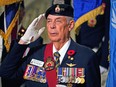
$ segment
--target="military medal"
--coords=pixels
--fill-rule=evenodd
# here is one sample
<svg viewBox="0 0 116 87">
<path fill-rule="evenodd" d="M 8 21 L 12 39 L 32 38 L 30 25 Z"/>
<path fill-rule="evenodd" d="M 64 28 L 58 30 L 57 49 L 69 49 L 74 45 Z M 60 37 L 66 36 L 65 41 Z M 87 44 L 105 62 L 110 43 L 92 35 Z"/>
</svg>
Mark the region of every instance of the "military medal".
<svg viewBox="0 0 116 87">
<path fill-rule="evenodd" d="M 68 83 L 67 87 L 73 87 L 71 85 L 74 83 L 80 84 L 84 84 L 85 83 L 85 79 L 84 76 L 85 78 L 84 72 L 84 68 L 66 68 L 61 67 L 57 68 L 57 73 L 58 83 Z M 70 84 L 70 85 L 69 86 L 69 84 Z"/>
<path fill-rule="evenodd" d="M 63 76 L 67 77 L 66 76 L 66 68 L 63 68 L 63 72 L 62 70 Z"/>
<path fill-rule="evenodd" d="M 58 82 L 58 83 L 62 82 L 63 79 L 60 78 L 63 76 L 62 73 L 62 68 L 58 68 L 57 70 Z"/>
<path fill-rule="evenodd" d="M 28 64 L 28 65 L 25 72 L 24 77 L 24 79 L 30 80 L 38 82 L 44 83 L 48 82 L 46 80 L 46 73 L 44 68 L 42 67 L 37 66 Z"/>
<path fill-rule="evenodd" d="M 78 75 L 81 77 L 85 77 L 84 73 L 85 71 L 85 69 L 83 68 L 78 68 Z"/>
<path fill-rule="evenodd" d="M 65 83 L 66 82 L 66 78 L 67 77 L 63 76 L 61 78 L 61 83 Z"/>
<path fill-rule="evenodd" d="M 47 60 L 44 65 L 44 67 L 46 71 L 53 70 L 55 66 L 55 64 L 53 60 L 51 60 L 53 59 L 49 57 L 48 59 L 47 57 Z"/>
<path fill-rule="evenodd" d="M 81 83 L 82 85 L 85 81 L 85 79 L 83 78 L 81 78 Z"/>
<path fill-rule="evenodd" d="M 71 83 L 71 68 L 68 68 L 68 83 Z"/>
<path fill-rule="evenodd" d="M 75 81 L 75 71 L 74 73 L 75 69 L 74 71 L 75 68 L 71 68 L 71 73 L 72 71 L 71 75 L 72 79 L 71 77 L 72 81 L 73 84 Z"/>
<path fill-rule="evenodd" d="M 46 79 L 44 77 L 43 82 L 44 83 L 46 83 Z"/>
<path fill-rule="evenodd" d="M 28 65 L 25 72 L 24 77 L 25 78 L 27 78 L 31 76 L 31 73 L 33 69 L 33 66 L 29 65 Z"/>
<path fill-rule="evenodd" d="M 81 83 L 81 81 L 80 77 L 78 77 L 77 76 L 76 81 L 77 84 Z"/>
<path fill-rule="evenodd" d="M 83 84 L 85 81 L 84 76 L 85 78 L 84 73 L 84 68 L 77 68 L 76 71 L 77 75 L 77 79 L 76 80 L 77 84 Z"/>
<path fill-rule="evenodd" d="M 70 84 L 67 84 L 67 87 L 72 87 L 74 85 Z"/>
</svg>

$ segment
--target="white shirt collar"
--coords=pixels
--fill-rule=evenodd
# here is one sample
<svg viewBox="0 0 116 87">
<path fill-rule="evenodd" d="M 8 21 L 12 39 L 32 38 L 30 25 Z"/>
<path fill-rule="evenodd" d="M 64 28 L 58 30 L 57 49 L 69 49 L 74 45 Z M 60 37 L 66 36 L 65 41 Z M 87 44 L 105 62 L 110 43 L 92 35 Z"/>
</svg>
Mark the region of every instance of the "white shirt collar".
<svg viewBox="0 0 116 87">
<path fill-rule="evenodd" d="M 61 64 L 66 53 L 70 45 L 71 41 L 71 40 L 70 38 L 58 52 L 60 53 L 60 64 Z M 56 52 L 57 52 L 57 51 L 54 45 L 53 46 L 53 53 Z"/>
</svg>

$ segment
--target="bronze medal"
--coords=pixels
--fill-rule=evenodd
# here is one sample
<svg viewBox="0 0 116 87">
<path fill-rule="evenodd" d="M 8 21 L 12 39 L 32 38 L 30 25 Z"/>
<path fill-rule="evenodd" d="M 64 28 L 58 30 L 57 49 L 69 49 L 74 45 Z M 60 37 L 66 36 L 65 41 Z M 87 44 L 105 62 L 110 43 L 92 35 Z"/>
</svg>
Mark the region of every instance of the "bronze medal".
<svg viewBox="0 0 116 87">
<path fill-rule="evenodd" d="M 71 83 L 67 84 L 67 87 L 72 87 L 73 85 L 74 84 L 69 84 Z"/>
<path fill-rule="evenodd" d="M 72 83 L 75 83 L 75 77 L 72 77 L 71 79 Z"/>
</svg>

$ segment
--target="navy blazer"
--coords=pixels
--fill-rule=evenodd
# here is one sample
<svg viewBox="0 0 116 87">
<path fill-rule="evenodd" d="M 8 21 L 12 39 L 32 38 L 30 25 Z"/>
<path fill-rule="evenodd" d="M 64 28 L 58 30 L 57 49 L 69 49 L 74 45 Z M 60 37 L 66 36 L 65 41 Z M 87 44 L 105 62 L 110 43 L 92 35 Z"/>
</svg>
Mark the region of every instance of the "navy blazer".
<svg viewBox="0 0 116 87">
<path fill-rule="evenodd" d="M 23 54 L 25 51 L 27 47 L 27 45 L 20 45 L 17 43 L 16 42 L 10 52 L 2 63 L 0 67 L 0 76 L 5 78 L 12 79 L 18 79 L 20 81 L 24 81 L 23 76 L 26 69 L 27 64 L 30 64 L 31 59 L 36 59 L 42 61 L 44 61 L 44 53 L 45 47 L 46 45 L 39 46 L 31 49 L 27 56 L 24 58 L 22 58 Z M 74 63 L 77 65 L 73 67 L 80 68 L 85 68 L 85 83 L 83 84 L 73 84 L 73 87 L 101 87 L 100 80 L 100 75 L 98 59 L 97 60 L 96 55 L 91 49 L 84 46 L 78 44 L 72 40 L 71 39 L 71 43 L 68 49 L 69 50 L 74 50 L 76 52 L 74 56 L 74 60 L 69 60 L 68 58 L 67 51 L 66 53 L 63 60 L 61 65 L 59 66 L 62 67 L 70 67 L 65 64 L 67 63 Z M 25 80 L 25 83 L 26 87 L 48 87 L 48 84 L 46 83 L 41 83 L 28 80 Z M 64 85 L 66 85 L 65 83 Z"/>
</svg>

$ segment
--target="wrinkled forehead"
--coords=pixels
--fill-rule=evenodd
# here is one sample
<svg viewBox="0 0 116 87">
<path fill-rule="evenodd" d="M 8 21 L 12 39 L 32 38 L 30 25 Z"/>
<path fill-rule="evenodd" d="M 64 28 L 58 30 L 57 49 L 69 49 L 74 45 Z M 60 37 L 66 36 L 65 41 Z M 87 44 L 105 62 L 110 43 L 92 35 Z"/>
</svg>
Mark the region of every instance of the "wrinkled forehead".
<svg viewBox="0 0 116 87">
<path fill-rule="evenodd" d="M 66 19 L 67 17 L 66 16 L 56 15 L 49 14 L 47 18 L 48 19 Z"/>
<path fill-rule="evenodd" d="M 47 18 L 47 21 L 51 21 L 49 20 L 54 21 L 60 21 L 67 22 L 68 20 L 67 16 L 65 16 L 53 15 L 49 14 Z"/>
</svg>

